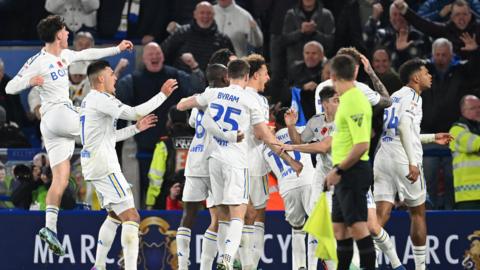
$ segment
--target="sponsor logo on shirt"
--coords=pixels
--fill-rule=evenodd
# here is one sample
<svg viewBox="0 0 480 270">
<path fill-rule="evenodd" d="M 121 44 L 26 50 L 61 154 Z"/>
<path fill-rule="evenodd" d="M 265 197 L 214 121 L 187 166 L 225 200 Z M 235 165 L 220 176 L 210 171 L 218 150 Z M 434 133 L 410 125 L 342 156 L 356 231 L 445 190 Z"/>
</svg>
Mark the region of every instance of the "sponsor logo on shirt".
<svg viewBox="0 0 480 270">
<path fill-rule="evenodd" d="M 351 118 L 359 127 L 361 127 L 363 122 L 363 114 L 354 114 L 356 115 L 352 115 Z"/>
</svg>

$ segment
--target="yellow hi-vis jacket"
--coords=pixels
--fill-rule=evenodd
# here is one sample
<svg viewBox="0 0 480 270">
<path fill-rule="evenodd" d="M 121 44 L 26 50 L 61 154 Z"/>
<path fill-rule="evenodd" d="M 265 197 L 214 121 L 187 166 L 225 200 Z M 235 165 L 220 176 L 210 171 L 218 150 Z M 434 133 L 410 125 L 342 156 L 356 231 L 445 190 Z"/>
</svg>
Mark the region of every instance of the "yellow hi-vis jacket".
<svg viewBox="0 0 480 270">
<path fill-rule="evenodd" d="M 166 171 L 166 167 L 168 152 L 166 144 L 162 141 L 157 143 L 154 151 L 152 160 L 148 174 L 148 177 L 150 181 L 146 196 L 146 206 L 153 206 L 157 198 L 161 191 L 161 187 L 164 180 L 164 175 Z"/>
<path fill-rule="evenodd" d="M 473 133 L 467 120 L 461 118 L 459 122 L 454 123 L 449 133 L 455 138 L 450 144 L 450 148 L 453 156 L 453 170 L 454 180 L 455 202 L 460 202 L 480 200 L 480 134 Z"/>
</svg>

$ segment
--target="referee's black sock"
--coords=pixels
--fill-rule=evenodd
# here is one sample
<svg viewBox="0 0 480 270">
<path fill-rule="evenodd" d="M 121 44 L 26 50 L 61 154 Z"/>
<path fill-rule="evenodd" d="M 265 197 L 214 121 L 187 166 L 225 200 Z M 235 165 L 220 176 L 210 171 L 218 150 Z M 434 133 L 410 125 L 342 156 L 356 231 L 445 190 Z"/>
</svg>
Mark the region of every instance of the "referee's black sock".
<svg viewBox="0 0 480 270">
<path fill-rule="evenodd" d="M 357 246 L 359 251 L 360 259 L 360 265 L 362 269 L 369 270 L 375 270 L 376 251 L 374 246 L 372 237 L 369 234 L 368 236 L 364 238 L 357 241 Z"/>
<path fill-rule="evenodd" d="M 353 242 L 352 238 L 348 238 L 348 239 L 341 240 L 337 240 L 337 254 L 339 262 L 338 265 L 337 270 L 347 270 L 349 269 L 353 254 Z"/>
</svg>

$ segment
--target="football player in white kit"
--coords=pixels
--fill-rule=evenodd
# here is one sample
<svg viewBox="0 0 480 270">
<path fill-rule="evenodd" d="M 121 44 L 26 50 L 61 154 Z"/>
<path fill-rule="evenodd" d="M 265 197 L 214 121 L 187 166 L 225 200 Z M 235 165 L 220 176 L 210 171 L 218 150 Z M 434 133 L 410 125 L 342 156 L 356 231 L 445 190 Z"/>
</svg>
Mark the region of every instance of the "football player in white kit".
<svg viewBox="0 0 480 270">
<path fill-rule="evenodd" d="M 331 134 L 333 133 L 335 126 L 333 121 L 335 116 L 336 109 L 339 103 L 339 99 L 333 87 L 326 86 L 320 93 L 324 112 L 314 116 L 308 121 L 304 130 L 300 133 L 297 131 L 296 124 L 298 116 L 294 110 L 290 109 L 285 115 L 285 121 L 289 135 L 292 140 L 292 145 L 286 145 L 285 150 L 293 150 L 308 153 L 317 153 L 317 160 L 315 172 L 313 179 L 311 188 L 310 201 L 308 208 L 308 215 L 313 210 L 320 196 L 324 189 L 325 176 L 333 166 L 332 164 L 330 151 L 331 145 Z M 317 241 L 312 235 L 308 235 L 308 269 L 316 269 L 318 260 L 315 256 L 315 252 L 317 245 Z M 329 260 L 325 262 L 329 270 L 335 268 L 335 263 Z M 332 193 L 327 190 L 327 197 L 331 207 L 331 201 Z M 317 142 L 306 144 L 314 140 Z"/>
<path fill-rule="evenodd" d="M 374 196 L 377 206 L 377 213 L 381 227 L 388 221 L 397 193 L 400 200 L 405 202 L 410 211 L 411 223 L 410 236 L 412 240 L 415 265 L 415 270 L 423 270 L 426 266 L 425 258 L 426 254 L 426 228 L 425 211 L 426 189 L 422 166 L 423 149 L 421 144 L 433 142 L 446 145 L 452 138 L 448 133 L 426 134 L 420 134 L 420 125 L 422 118 L 422 102 L 421 93 L 431 87 L 432 77 L 429 73 L 423 61 L 418 59 L 413 59 L 404 63 L 399 70 L 401 80 L 406 85 L 392 95 L 393 105 L 384 111 L 384 129 L 381 139 L 381 145 L 374 160 Z"/>
<path fill-rule="evenodd" d="M 295 160 L 300 161 L 303 165 L 303 170 L 299 176 L 282 160 L 270 149 L 265 147 L 263 152 L 264 156 L 268 163 L 270 170 L 274 173 L 278 180 L 279 192 L 285 204 L 285 218 L 292 228 L 292 270 L 307 269 L 306 250 L 305 242 L 306 234 L 302 229 L 305 222 L 305 217 L 310 214 L 311 206 L 310 208 L 311 185 L 314 178 L 315 171 L 309 154 L 302 153 L 295 151 L 293 152 Z M 284 115 L 288 108 L 281 108 L 275 114 L 275 124 L 276 136 L 278 140 L 286 144 L 290 144 L 291 140 L 284 119 Z"/>
<path fill-rule="evenodd" d="M 249 160 L 250 188 L 249 194 L 250 200 L 245 218 L 245 222 L 242 233 L 241 245 L 239 251 L 240 260 L 242 265 L 242 269 L 248 270 L 257 268 L 259 262 L 264 250 L 264 234 L 265 212 L 266 205 L 269 197 L 267 169 L 267 165 L 263 155 L 264 143 L 260 140 L 256 139 L 252 130 L 251 135 L 246 137 L 249 139 Z M 263 93 L 266 84 L 269 80 L 268 70 L 264 57 L 258 54 L 252 54 L 243 59 L 250 65 L 249 80 L 245 89 L 259 105 L 266 124 L 269 122 L 269 105 L 267 99 L 258 93 Z"/>
<path fill-rule="evenodd" d="M 70 174 L 70 164 L 69 160 L 74 151 L 75 137 L 79 137 L 79 117 L 69 98 L 69 90 L 68 67 L 72 62 L 97 59 L 117 54 L 128 49 L 133 49 L 133 44 L 129 41 L 122 41 L 118 46 L 101 49 L 89 49 L 81 51 L 73 51 L 68 49 L 68 32 L 61 17 L 52 15 L 41 20 L 36 27 L 39 37 L 45 44 L 41 51 L 27 61 L 19 72 L 6 86 L 6 94 L 16 94 L 28 88 L 36 86 L 40 88 L 41 108 L 40 107 L 41 119 L 40 128 L 49 158 L 53 177 L 46 199 L 46 226 L 39 231 L 40 237 L 48 243 L 51 250 L 58 255 L 64 255 L 64 250 L 57 238 L 57 220 L 60 202 L 64 191 L 68 183 L 68 178 Z"/>
<path fill-rule="evenodd" d="M 94 185 L 102 205 L 108 212 L 108 216 L 100 228 L 95 265 L 92 269 L 99 270 L 105 270 L 107 254 L 115 237 L 117 227 L 122 224 L 121 240 L 126 270 L 132 270 L 137 269 L 137 262 L 139 242 L 138 233 L 140 217 L 135 207 L 131 189 L 121 170 L 115 149 L 116 142 L 126 139 L 154 125 L 157 120 L 156 116 L 148 114 L 160 106 L 177 87 L 177 80 L 170 79 L 165 82 L 159 93 L 143 104 L 133 107 L 124 104 L 115 97 L 115 83 L 117 78 L 107 61 L 101 60 L 88 65 L 87 74 L 93 88 L 82 102 L 80 111 L 81 139 L 83 146 L 81 153 L 81 159 L 82 171 L 86 181 L 90 181 Z M 116 125 L 118 119 L 134 121 L 139 120 L 136 125 L 117 130 Z"/>
<path fill-rule="evenodd" d="M 363 64 L 365 72 L 368 74 L 374 86 L 375 91 L 371 89 L 368 85 L 357 81 L 354 82 L 355 86 L 361 90 L 365 95 L 372 106 L 379 106 L 383 108 L 389 107 L 392 103 L 387 90 L 374 71 L 370 64 L 369 60 L 355 49 L 356 48 L 350 47 L 346 48 L 341 48 L 336 55 L 345 54 L 355 58 L 357 71 L 361 62 Z M 323 111 L 320 95 L 319 94 L 325 86 L 334 86 L 331 78 L 320 83 L 317 87 L 315 91 L 315 102 L 316 114 L 322 113 Z"/>
<path fill-rule="evenodd" d="M 287 145 L 285 150 L 296 150 L 302 152 L 313 153 L 317 153 L 317 163 L 315 180 L 312 186 L 311 204 L 312 210 L 316 203 L 319 195 L 323 189 L 324 179 L 326 175 L 332 167 L 330 151 L 331 141 L 331 134 L 334 129 L 334 119 L 336 110 L 338 106 L 338 97 L 332 87 L 326 86 L 319 94 L 322 101 L 322 107 L 325 112 L 310 119 L 305 130 L 301 135 L 297 133 L 294 126 L 296 122 L 296 117 L 295 113 L 290 111 L 286 116 L 286 121 L 289 122 L 289 133 L 296 139 L 293 141 L 298 141 L 309 142 L 313 135 L 317 141 L 309 144 Z M 388 257 L 393 269 L 398 270 L 404 270 L 402 266 L 392 242 L 387 232 L 378 224 L 376 213 L 376 207 L 371 190 L 368 191 L 367 198 L 368 217 L 367 224 L 370 232 L 376 244 Z M 317 266 L 315 261 L 314 252 L 316 248 L 316 239 L 309 239 L 309 259 L 311 258 L 312 264 L 308 263 L 310 268 Z M 335 269 L 335 265 L 330 261 L 325 261 L 329 270 Z M 327 196 L 331 207 L 331 192 L 327 192 Z M 294 119 L 289 119 L 292 115 Z"/>
<path fill-rule="evenodd" d="M 195 135 L 190 145 L 185 168 L 185 175 L 186 179 L 183 191 L 182 202 L 183 200 L 183 214 L 178 228 L 176 237 L 177 245 L 177 251 L 179 270 L 184 270 L 188 269 L 190 250 L 191 229 L 193 225 L 197 212 L 203 201 L 207 200 L 207 207 L 210 213 L 211 219 L 210 225 L 205 232 L 202 242 L 202 248 L 200 268 L 202 270 L 211 269 L 214 260 L 217 253 L 217 241 L 218 221 L 216 211 L 213 200 L 211 197 L 211 188 L 207 158 L 208 158 L 213 142 L 213 135 L 234 143 L 243 139 L 243 132 L 239 131 L 229 131 L 223 132 L 208 114 L 204 114 L 205 108 L 199 109 L 193 108 L 190 116 L 189 123 L 195 130 Z M 227 87 L 229 83 L 227 76 L 227 68 L 221 64 L 212 64 L 207 67 L 206 76 L 210 86 L 204 91 L 211 91 L 212 88 L 220 88 Z"/>
<path fill-rule="evenodd" d="M 209 159 L 209 168 L 212 187 L 213 200 L 218 207 L 219 219 L 229 216 L 230 222 L 225 241 L 225 252 L 221 263 L 217 265 L 217 269 L 225 269 L 229 270 L 233 268 L 233 260 L 240 243 L 245 214 L 249 198 L 249 189 L 250 181 L 248 169 L 248 139 L 238 143 L 232 143 L 214 136 L 215 146 Z M 270 132 L 264 121 L 259 105 L 244 88 L 248 82 L 249 66 L 245 60 L 233 60 L 228 65 L 228 76 L 230 80 L 230 87 L 216 89 L 191 97 L 181 100 L 177 106 L 178 110 L 185 110 L 195 107 L 208 106 L 207 112 L 223 130 L 242 130 L 248 137 L 253 126 L 256 136 L 272 147 L 277 149 L 282 145 Z M 289 159 L 296 171 L 301 171 L 301 165 L 283 152 L 282 157 Z"/>
</svg>

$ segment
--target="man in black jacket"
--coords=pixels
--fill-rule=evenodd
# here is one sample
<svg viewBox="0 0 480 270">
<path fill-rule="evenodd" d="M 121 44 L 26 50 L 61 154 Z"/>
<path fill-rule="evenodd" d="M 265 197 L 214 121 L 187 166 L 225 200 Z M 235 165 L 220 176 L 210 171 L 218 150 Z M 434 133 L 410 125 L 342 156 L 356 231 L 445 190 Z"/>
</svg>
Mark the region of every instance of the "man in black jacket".
<svg viewBox="0 0 480 270">
<path fill-rule="evenodd" d="M 480 52 L 477 50 L 473 51 L 467 63 L 463 62 L 455 61 L 453 57 L 453 43 L 443 37 L 435 40 L 432 46 L 432 61 L 426 65 L 432 75 L 432 83 L 431 90 L 422 93 L 423 107 L 423 119 L 421 125 L 421 129 L 422 133 L 430 133 L 447 132 L 455 121 L 460 117 L 460 109 L 459 104 L 461 97 L 472 92 L 479 84 L 476 74 L 480 65 Z M 427 182 L 427 189 L 434 208 L 442 208 L 453 209 L 453 190 L 452 159 L 449 153 L 448 147 L 431 144 L 427 144 L 423 146 L 424 150 L 424 171 Z M 445 184 L 445 196 L 437 196 L 437 186 L 438 172 L 439 168 L 443 168 Z"/>
<path fill-rule="evenodd" d="M 300 62 L 293 66 L 288 74 L 289 86 L 301 89 L 300 96 L 301 94 L 301 104 L 305 117 L 309 120 L 315 113 L 315 97 L 314 97 L 317 86 L 322 80 L 321 75 L 323 67 L 327 60 L 324 54 L 323 46 L 318 41 L 310 41 L 303 47 L 303 61 Z"/>
<path fill-rule="evenodd" d="M 117 97 L 124 103 L 131 106 L 135 106 L 145 102 L 158 93 L 159 90 L 167 79 L 177 79 L 179 88 L 171 94 L 167 100 L 158 108 L 153 112 L 158 118 L 158 123 L 166 123 L 168 109 L 182 98 L 204 90 L 204 86 L 198 83 L 198 77 L 204 75 L 195 73 L 189 75 L 182 71 L 170 66 L 164 65 L 164 56 L 160 47 L 157 43 L 151 42 L 144 47 L 143 56 L 144 67 L 136 71 L 132 74 L 126 76 L 117 82 Z M 143 207 L 146 192 L 149 182 L 147 175 L 156 143 L 164 136 L 169 135 L 164 124 L 159 124 L 146 131 L 138 134 L 134 138 L 137 144 L 137 157 L 139 164 L 141 186 L 140 191 L 140 197 Z"/>
<path fill-rule="evenodd" d="M 214 13 L 213 6 L 208 2 L 204 1 L 197 4 L 193 14 L 194 19 L 192 23 L 182 26 L 164 41 L 161 43 L 161 47 L 165 54 L 165 59 L 166 63 L 170 64 L 177 68 L 188 71 L 196 67 L 189 67 L 184 61 L 186 54 L 190 53 L 198 63 L 198 68 L 204 71 L 212 54 L 216 51 L 223 48 L 227 48 L 234 52 L 233 45 L 228 37 L 224 34 L 220 33 L 214 20 Z"/>
</svg>

